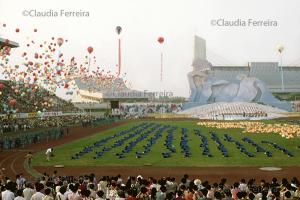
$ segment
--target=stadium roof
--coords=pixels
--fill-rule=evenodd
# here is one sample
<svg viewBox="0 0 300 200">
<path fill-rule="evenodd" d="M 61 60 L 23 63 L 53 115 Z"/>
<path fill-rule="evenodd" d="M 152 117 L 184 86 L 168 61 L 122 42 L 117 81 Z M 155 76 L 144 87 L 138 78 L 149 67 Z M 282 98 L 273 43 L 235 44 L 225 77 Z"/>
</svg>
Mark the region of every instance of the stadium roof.
<svg viewBox="0 0 300 200">
<path fill-rule="evenodd" d="M 9 39 L 0 38 L 0 47 L 7 46 L 12 47 L 10 48 L 14 48 L 19 47 L 19 44 L 16 42 L 8 40 Z"/>
</svg>

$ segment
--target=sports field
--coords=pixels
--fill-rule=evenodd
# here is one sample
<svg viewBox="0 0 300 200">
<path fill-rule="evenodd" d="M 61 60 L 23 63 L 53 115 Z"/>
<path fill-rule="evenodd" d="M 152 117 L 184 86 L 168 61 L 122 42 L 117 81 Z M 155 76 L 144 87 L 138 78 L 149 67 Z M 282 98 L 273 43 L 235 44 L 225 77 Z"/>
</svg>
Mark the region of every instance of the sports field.
<svg viewBox="0 0 300 200">
<path fill-rule="evenodd" d="M 139 122 L 133 122 L 107 130 L 103 132 L 68 143 L 54 148 L 54 155 L 48 163 L 46 160 L 44 150 L 34 155 L 33 166 L 51 166 L 55 165 L 76 166 L 142 166 L 146 165 L 157 166 L 168 166 L 172 167 L 181 166 L 300 166 L 300 139 L 286 139 L 275 133 L 269 134 L 262 134 L 244 133 L 239 129 L 223 129 L 209 128 L 197 125 L 195 121 L 143 121 Z"/>
</svg>

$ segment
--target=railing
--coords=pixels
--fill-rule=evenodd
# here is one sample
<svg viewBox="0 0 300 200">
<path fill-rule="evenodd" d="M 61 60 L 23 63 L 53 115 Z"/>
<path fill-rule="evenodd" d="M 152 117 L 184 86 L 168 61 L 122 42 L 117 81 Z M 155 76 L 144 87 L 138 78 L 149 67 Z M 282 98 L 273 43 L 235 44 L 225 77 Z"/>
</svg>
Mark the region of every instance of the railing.
<svg viewBox="0 0 300 200">
<path fill-rule="evenodd" d="M 0 151 L 3 150 L 7 150 L 17 148 L 24 147 L 30 144 L 34 144 L 40 142 L 38 141 L 47 140 L 51 140 L 58 139 L 64 136 L 65 133 L 63 128 L 50 128 L 52 129 L 44 130 L 39 130 L 23 133 L 16 134 L 12 133 L 11 135 L 7 135 L 0 139 Z"/>
</svg>

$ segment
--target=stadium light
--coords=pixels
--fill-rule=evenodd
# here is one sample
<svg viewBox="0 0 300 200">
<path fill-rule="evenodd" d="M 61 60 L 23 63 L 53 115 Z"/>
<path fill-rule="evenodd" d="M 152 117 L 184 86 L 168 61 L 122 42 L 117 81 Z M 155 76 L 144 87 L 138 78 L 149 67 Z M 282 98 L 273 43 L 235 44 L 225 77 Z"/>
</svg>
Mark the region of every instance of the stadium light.
<svg viewBox="0 0 300 200">
<path fill-rule="evenodd" d="M 280 55 L 280 63 L 281 77 L 281 88 L 283 92 L 284 90 L 284 80 L 283 73 L 282 58 L 282 53 L 284 49 L 284 46 L 282 44 L 278 44 L 277 47 L 277 49 Z"/>
</svg>

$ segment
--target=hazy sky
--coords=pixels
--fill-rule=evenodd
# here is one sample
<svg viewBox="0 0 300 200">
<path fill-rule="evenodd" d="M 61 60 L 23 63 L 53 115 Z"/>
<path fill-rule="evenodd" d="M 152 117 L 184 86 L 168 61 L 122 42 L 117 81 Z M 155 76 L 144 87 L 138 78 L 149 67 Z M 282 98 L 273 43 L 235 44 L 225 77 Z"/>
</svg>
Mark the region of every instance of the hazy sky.
<svg viewBox="0 0 300 200">
<path fill-rule="evenodd" d="M 195 33 L 206 39 L 208 51 L 208 59 L 214 64 L 227 64 L 244 65 L 252 61 L 278 61 L 279 57 L 276 48 L 277 43 L 282 43 L 285 47 L 283 60 L 284 64 L 300 63 L 300 0 L 294 0 L 87 0 L 83 1 L 59 0 L 0 0 L 0 23 L 6 22 L 7 28 L 0 28 L 0 37 L 7 37 L 20 43 L 21 47 L 14 52 L 22 51 L 23 46 L 26 42 L 25 36 L 34 37 L 38 40 L 42 41 L 53 36 L 67 38 L 70 42 L 62 48 L 67 57 L 75 56 L 82 59 L 86 54 L 86 49 L 89 45 L 94 47 L 94 54 L 97 58 L 97 63 L 107 69 L 116 70 L 117 58 L 117 36 L 114 29 L 118 25 L 122 26 L 123 60 L 122 72 L 127 72 L 127 79 L 131 82 L 134 89 L 157 91 L 164 89 L 173 92 L 177 95 L 189 96 L 189 88 L 186 74 L 192 70 L 191 66 L 193 55 L 193 37 Z M 52 10 L 60 13 L 60 10 L 71 11 L 89 11 L 89 17 L 33 17 L 23 16 L 24 11 L 35 10 L 39 12 Z M 217 25 L 213 26 L 211 21 L 219 19 L 248 21 L 248 19 L 261 20 L 272 20 L 277 22 L 277 26 L 261 26 L 255 27 L 246 25 L 237 27 Z M 163 82 L 160 82 L 160 51 L 164 51 L 164 69 Z M 166 39 L 162 49 L 157 41 L 158 36 L 162 36 Z M 22 34 L 15 34 L 15 28 L 20 28 Z M 33 34 L 33 28 L 38 28 L 38 34 Z"/>
</svg>

